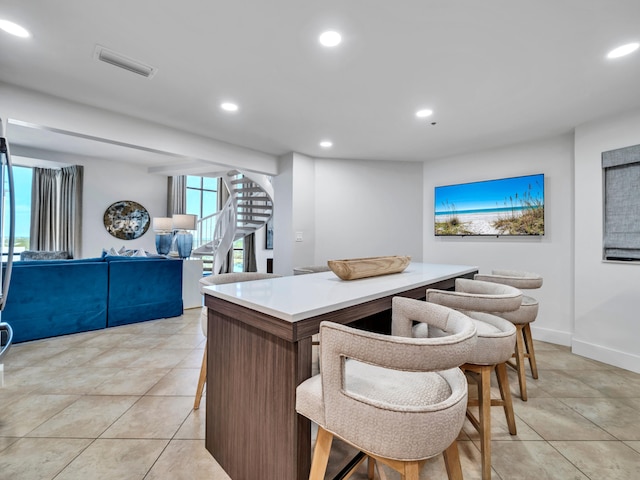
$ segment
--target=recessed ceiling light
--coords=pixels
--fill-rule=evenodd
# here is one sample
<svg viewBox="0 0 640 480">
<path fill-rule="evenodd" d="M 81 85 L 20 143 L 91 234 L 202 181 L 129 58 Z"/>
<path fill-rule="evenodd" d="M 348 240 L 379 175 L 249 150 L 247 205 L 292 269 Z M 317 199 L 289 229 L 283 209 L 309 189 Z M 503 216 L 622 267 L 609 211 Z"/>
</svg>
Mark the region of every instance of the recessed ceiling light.
<svg viewBox="0 0 640 480">
<path fill-rule="evenodd" d="M 434 112 L 430 109 L 420 109 L 422 110 L 418 110 L 415 115 L 419 118 L 425 118 L 431 116 L 433 113 Z"/>
<path fill-rule="evenodd" d="M 323 140 L 325 141 L 321 141 L 319 145 L 323 148 L 328 148 L 332 147 L 333 143 L 332 142 L 328 140 Z"/>
<path fill-rule="evenodd" d="M 225 102 L 220 105 L 220 107 L 224 110 L 230 112 L 234 112 L 238 110 L 238 108 L 239 108 L 237 104 L 229 102 Z"/>
<path fill-rule="evenodd" d="M 19 25 L 13 22 L 4 19 L 0 19 L 0 29 L 1 29 L 8 33 L 19 37 L 24 38 L 30 37 L 30 33 L 26 29 Z"/>
<path fill-rule="evenodd" d="M 612 50 L 607 54 L 607 58 L 611 59 L 620 57 L 625 56 L 633 52 L 639 48 L 640 44 L 636 42 L 620 46 Z"/>
<path fill-rule="evenodd" d="M 332 31 L 324 31 L 319 37 L 319 42 L 324 46 L 328 47 L 332 47 L 336 46 L 341 43 L 341 36 L 338 32 Z"/>
</svg>

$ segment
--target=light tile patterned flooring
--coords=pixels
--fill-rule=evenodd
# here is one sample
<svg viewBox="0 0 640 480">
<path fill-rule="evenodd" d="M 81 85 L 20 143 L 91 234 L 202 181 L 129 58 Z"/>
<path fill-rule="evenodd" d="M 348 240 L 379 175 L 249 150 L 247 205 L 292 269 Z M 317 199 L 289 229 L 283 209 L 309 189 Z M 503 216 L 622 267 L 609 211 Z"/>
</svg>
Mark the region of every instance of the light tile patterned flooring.
<svg viewBox="0 0 640 480">
<path fill-rule="evenodd" d="M 4 366 L 4 387 L 0 388 L 0 480 L 130 480 L 230 479 L 204 448 L 204 407 L 196 411 L 191 408 L 205 341 L 199 326 L 199 309 L 190 309 L 183 316 L 15 345 L 10 351 Z M 514 371 L 510 375 L 518 432 L 516 436 L 509 435 L 501 408 L 493 408 L 493 479 L 548 479 L 635 480 L 640 478 L 640 375 L 573 355 L 566 347 L 536 342 L 540 379 L 528 379 L 529 401 L 520 401 Z M 467 421 L 459 438 L 464 479 L 480 479 L 478 434 Z M 428 461 L 421 473 L 421 479 L 446 479 L 441 456 Z M 350 448 L 335 442 L 330 473 L 339 471 Z M 353 479 L 365 479 L 363 466 Z"/>
</svg>

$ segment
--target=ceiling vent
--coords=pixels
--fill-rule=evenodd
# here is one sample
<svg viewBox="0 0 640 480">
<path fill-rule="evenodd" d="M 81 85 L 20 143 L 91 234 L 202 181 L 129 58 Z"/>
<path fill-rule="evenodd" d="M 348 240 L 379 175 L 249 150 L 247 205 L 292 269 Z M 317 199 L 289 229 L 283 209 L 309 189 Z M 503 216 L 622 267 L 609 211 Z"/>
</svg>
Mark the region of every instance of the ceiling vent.
<svg viewBox="0 0 640 480">
<path fill-rule="evenodd" d="M 151 66 L 138 61 L 97 44 L 94 53 L 94 58 L 137 74 L 147 78 L 153 77 L 157 71 L 157 68 Z"/>
</svg>

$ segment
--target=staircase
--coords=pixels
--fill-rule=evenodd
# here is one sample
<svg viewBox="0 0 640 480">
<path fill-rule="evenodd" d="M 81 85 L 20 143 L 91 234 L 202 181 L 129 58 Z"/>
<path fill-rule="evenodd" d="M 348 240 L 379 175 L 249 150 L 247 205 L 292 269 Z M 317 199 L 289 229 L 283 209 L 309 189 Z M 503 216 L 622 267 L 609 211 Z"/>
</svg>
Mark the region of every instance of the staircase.
<svg viewBox="0 0 640 480">
<path fill-rule="evenodd" d="M 191 255 L 197 257 L 210 260 L 212 264 L 212 273 L 218 273 L 223 266 L 228 253 L 233 246 L 234 242 L 250 234 L 263 227 L 271 217 L 273 212 L 273 188 L 269 178 L 264 175 L 243 172 L 232 170 L 220 176 L 230 195 L 222 209 L 214 214 L 199 220 L 194 241 L 195 247 Z"/>
</svg>

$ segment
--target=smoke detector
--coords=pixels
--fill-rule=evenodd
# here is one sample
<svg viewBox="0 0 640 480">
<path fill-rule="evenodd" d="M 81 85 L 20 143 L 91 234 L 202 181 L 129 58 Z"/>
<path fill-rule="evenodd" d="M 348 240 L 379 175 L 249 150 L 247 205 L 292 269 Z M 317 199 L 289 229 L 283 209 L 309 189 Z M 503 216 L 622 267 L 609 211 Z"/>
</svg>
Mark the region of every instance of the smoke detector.
<svg viewBox="0 0 640 480">
<path fill-rule="evenodd" d="M 157 68 L 149 65 L 117 52 L 100 45 L 96 45 L 94 52 L 94 58 L 98 60 L 132 72 L 147 78 L 152 78 L 157 71 Z"/>
</svg>

